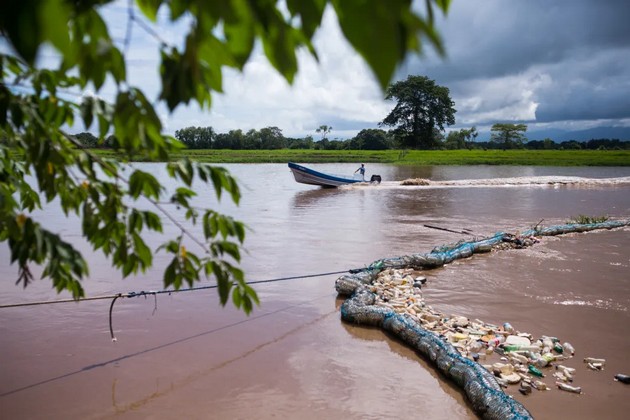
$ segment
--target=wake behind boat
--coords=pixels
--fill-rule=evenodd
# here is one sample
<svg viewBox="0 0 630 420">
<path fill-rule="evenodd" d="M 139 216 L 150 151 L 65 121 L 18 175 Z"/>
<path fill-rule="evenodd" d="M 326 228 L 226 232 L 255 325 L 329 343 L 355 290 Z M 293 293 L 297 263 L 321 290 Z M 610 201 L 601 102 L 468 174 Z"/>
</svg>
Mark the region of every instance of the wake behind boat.
<svg viewBox="0 0 630 420">
<path fill-rule="evenodd" d="M 343 185 L 365 182 L 367 182 L 360 173 L 350 177 L 348 176 L 323 173 L 291 162 L 289 162 L 288 166 L 291 170 L 295 178 L 296 182 L 330 188 L 337 187 Z M 380 184 L 381 179 L 379 175 L 372 175 L 372 176 L 369 182 L 379 182 Z"/>
</svg>

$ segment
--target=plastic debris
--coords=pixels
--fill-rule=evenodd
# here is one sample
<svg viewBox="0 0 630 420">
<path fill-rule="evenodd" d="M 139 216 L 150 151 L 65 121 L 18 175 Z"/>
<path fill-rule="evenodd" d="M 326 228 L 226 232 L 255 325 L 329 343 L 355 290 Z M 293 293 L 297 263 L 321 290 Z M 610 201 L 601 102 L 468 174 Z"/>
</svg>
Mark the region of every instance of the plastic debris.
<svg viewBox="0 0 630 420">
<path fill-rule="evenodd" d="M 606 361 L 605 359 L 588 357 L 583 359 L 584 363 L 591 363 L 589 364 L 597 363 L 603 365 L 604 365 Z"/>
<path fill-rule="evenodd" d="M 592 370 L 595 371 L 599 371 L 603 370 L 603 364 L 601 363 L 587 363 L 587 367 Z"/>
<path fill-rule="evenodd" d="M 532 386 L 529 384 L 525 382 L 522 382 L 520 387 L 519 388 L 519 392 L 524 395 L 528 395 L 531 394 L 532 390 Z"/>
<path fill-rule="evenodd" d="M 571 343 L 565 342 L 562 346 L 565 352 L 571 354 L 569 355 L 574 355 L 575 353 L 575 351 L 574 347 L 570 344 Z"/>
<path fill-rule="evenodd" d="M 537 380 L 533 382 L 532 381 L 532 386 L 538 390 L 541 391 L 549 390 L 549 387 L 543 381 Z"/>
<path fill-rule="evenodd" d="M 630 384 L 630 375 L 620 374 L 618 374 L 614 376 L 615 381 L 621 382 L 625 384 Z"/>
<path fill-rule="evenodd" d="M 411 269 L 401 270 L 386 269 L 375 275 L 368 273 L 359 273 L 339 278 L 336 284 L 338 293 L 353 295 L 341 305 L 342 320 L 380 327 L 399 338 L 435 364 L 438 369 L 462 388 L 470 401 L 473 409 L 487 418 L 531 419 L 529 412 L 517 401 L 503 392 L 502 388 L 518 383 L 523 379 L 510 362 L 493 364 L 487 369 L 470 359 L 485 356 L 491 347 L 481 339 L 487 335 L 493 335 L 487 340 L 498 344 L 503 343 L 508 334 L 503 328 L 459 316 L 449 316 L 430 307 L 414 285 L 415 278 Z"/>
<path fill-rule="evenodd" d="M 545 375 L 534 363 L 547 366 L 567 359 L 575 354 L 575 349 L 567 342 L 561 345 L 558 338 L 544 336 L 534 342 L 531 334 L 519 332 L 509 322 L 499 327 L 476 319 L 472 321 L 443 314 L 425 304 L 420 286 L 427 280 L 410 275 L 420 270 L 438 268 L 455 260 L 494 250 L 520 248 L 531 246 L 539 241 L 538 236 L 554 236 L 568 233 L 617 228 L 630 225 L 630 220 L 583 224 L 569 224 L 546 227 L 535 227 L 515 235 L 499 232 L 491 237 L 436 247 L 431 252 L 377 260 L 362 269 L 352 270 L 350 275 L 343 275 L 337 279 L 335 286 L 338 293 L 350 297 L 341 306 L 341 318 L 347 322 L 379 327 L 397 337 L 433 362 L 439 370 L 463 389 L 474 410 L 485 418 L 532 419 L 531 415 L 522 404 L 505 394 L 501 388 L 509 386 L 506 378 L 516 374 L 522 379 L 520 388 L 528 392 L 524 383 L 540 391 L 550 389 L 544 382 L 534 378 Z M 499 377 L 495 376 L 493 365 L 485 368 L 474 361 L 492 357 L 496 352 L 513 368 L 511 373 L 497 372 Z M 559 381 L 555 384 L 564 391 L 581 393 L 581 389 Z M 531 343 L 504 343 L 509 335 L 527 338 Z M 604 368 L 605 359 L 585 360 L 585 363 Z M 563 375 L 565 380 L 571 380 L 574 372 L 560 369 L 557 373 Z M 625 382 L 628 376 L 619 374 L 614 379 Z"/>
<path fill-rule="evenodd" d="M 538 369 L 533 365 L 530 364 L 528 367 L 528 372 L 535 376 L 540 377 L 544 377 L 544 374 Z"/>
<path fill-rule="evenodd" d="M 556 386 L 557 385 L 559 389 L 569 392 L 580 394 L 582 393 L 581 387 L 577 387 L 569 385 L 563 382 L 556 382 Z"/>
</svg>

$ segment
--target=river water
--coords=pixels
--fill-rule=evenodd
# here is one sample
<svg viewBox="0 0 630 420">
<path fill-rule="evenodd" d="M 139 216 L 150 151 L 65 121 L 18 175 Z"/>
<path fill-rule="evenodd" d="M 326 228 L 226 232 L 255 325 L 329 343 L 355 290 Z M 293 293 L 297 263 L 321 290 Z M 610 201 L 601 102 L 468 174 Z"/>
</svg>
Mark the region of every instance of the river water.
<svg viewBox="0 0 630 420">
<path fill-rule="evenodd" d="M 228 306 L 221 309 L 215 290 L 117 300 L 112 315 L 117 342 L 110 341 L 108 318 L 110 300 L 0 309 L 0 414 L 5 419 L 178 418 L 205 419 L 293 418 L 370 419 L 417 417 L 436 419 L 475 419 L 463 393 L 414 352 L 378 330 L 342 323 L 332 274 L 256 285 L 262 304 L 248 317 Z M 249 281 L 335 272 L 364 266 L 379 258 L 422 252 L 469 236 L 425 227 L 429 225 L 490 235 L 500 230 L 513 232 L 534 226 L 558 224 L 580 214 L 630 219 L 630 168 L 567 168 L 494 166 L 404 167 L 368 164 L 367 175 L 380 174 L 385 182 L 378 186 L 326 189 L 297 184 L 286 165 L 226 165 L 239 180 L 244 195 L 238 208 L 224 199 L 218 205 L 210 188 L 199 191 L 199 205 L 215 206 L 249 225 L 242 265 Z M 428 304 L 441 311 L 499 324 L 509 321 L 516 329 L 534 334 L 555 336 L 574 345 L 577 356 L 564 364 L 577 368 L 575 381 L 585 392 L 579 396 L 554 389 L 522 397 L 513 387 L 507 390 L 538 418 L 626 418 L 630 411 L 629 386 L 612 380 L 616 373 L 630 373 L 630 228 L 549 238 L 529 249 L 494 252 L 459 261 L 427 273 L 424 295 Z M 87 252 L 92 275 L 83 283 L 89 296 L 131 291 L 160 290 L 164 258 L 158 253 L 153 271 L 124 280 L 99 256 Z M 4 244 L 0 249 L 0 304 L 56 299 L 49 282 L 37 281 L 25 290 L 14 284 L 16 273 Z M 67 219 L 53 208 L 37 214 L 46 224 L 86 251 L 76 219 Z M 322 171 L 351 174 L 358 164 L 322 164 L 309 166 Z M 581 360 L 588 356 L 608 359 L 604 372 L 589 371 Z M 394 182 L 409 178 L 431 179 L 431 186 L 403 187 Z M 160 164 L 136 164 L 165 180 Z M 175 233 L 174 225 L 166 225 L 166 232 Z M 550 375 L 544 380 L 553 387 Z"/>
</svg>

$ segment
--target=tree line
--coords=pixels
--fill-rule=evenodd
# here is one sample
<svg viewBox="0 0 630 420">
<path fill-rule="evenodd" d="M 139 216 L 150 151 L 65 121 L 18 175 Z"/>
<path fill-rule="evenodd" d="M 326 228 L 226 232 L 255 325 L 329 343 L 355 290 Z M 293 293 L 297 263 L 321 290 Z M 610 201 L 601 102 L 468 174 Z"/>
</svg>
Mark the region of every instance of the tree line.
<svg viewBox="0 0 630 420">
<path fill-rule="evenodd" d="M 175 131 L 175 137 L 189 149 L 273 150 L 284 149 L 339 150 L 396 150 L 408 148 L 394 130 L 372 129 L 363 129 L 355 137 L 345 140 L 327 138 L 333 128 L 329 126 L 321 126 L 314 131 L 322 137 L 317 139 L 311 134 L 301 138 L 285 137 L 279 127 L 265 127 L 259 130 L 253 129 L 246 132 L 240 129 L 231 130 L 225 133 L 219 133 L 212 127 L 196 127 L 192 126 Z M 586 141 L 573 140 L 556 142 L 549 138 L 541 140 L 527 140 L 524 135 L 527 126 L 523 124 L 494 124 L 489 141 L 477 141 L 478 132 L 475 126 L 468 129 L 452 130 L 445 135 L 439 132 L 434 133 L 432 140 L 435 150 L 481 149 L 486 150 L 509 149 L 549 150 L 630 150 L 630 142 L 617 139 L 593 139 Z M 116 137 L 108 136 L 100 144 L 98 138 L 88 131 L 74 135 L 75 139 L 86 148 L 116 148 Z"/>
</svg>

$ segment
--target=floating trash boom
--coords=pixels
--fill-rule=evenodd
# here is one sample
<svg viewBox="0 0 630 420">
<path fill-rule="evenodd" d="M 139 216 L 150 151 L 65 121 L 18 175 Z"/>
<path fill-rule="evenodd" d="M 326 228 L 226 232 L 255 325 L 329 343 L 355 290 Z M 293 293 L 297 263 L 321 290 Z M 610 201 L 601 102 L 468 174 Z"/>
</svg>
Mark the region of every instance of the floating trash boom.
<svg viewBox="0 0 630 420">
<path fill-rule="evenodd" d="M 439 335 L 422 327 L 420 323 L 407 314 L 397 312 L 392 308 L 376 305 L 377 297 L 370 289 L 380 272 L 387 269 L 430 269 L 442 266 L 460 258 L 467 258 L 476 253 L 490 252 L 494 248 L 522 248 L 530 246 L 537 242 L 537 236 L 552 236 L 569 233 L 618 228 L 630 225 L 630 220 L 582 224 L 570 224 L 533 228 L 516 235 L 500 232 L 491 237 L 469 241 L 461 241 L 455 244 L 438 247 L 429 253 L 408 255 L 404 256 L 377 260 L 365 268 L 354 271 L 337 279 L 335 285 L 337 292 L 341 295 L 350 297 L 341 305 L 341 317 L 345 322 L 378 327 L 392 334 L 428 359 L 446 376 L 462 388 L 476 413 L 487 419 L 532 419 L 533 417 L 523 405 L 505 393 L 494 375 L 481 365 L 461 354 L 456 347 Z"/>
</svg>

